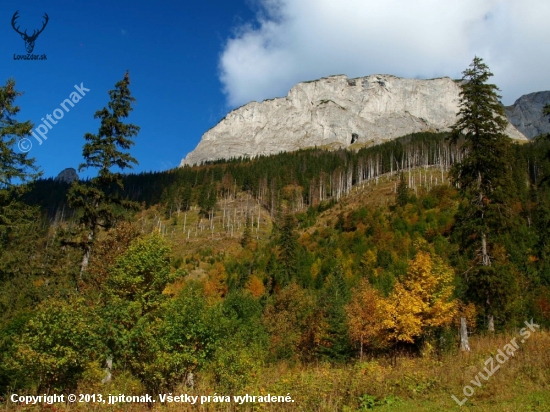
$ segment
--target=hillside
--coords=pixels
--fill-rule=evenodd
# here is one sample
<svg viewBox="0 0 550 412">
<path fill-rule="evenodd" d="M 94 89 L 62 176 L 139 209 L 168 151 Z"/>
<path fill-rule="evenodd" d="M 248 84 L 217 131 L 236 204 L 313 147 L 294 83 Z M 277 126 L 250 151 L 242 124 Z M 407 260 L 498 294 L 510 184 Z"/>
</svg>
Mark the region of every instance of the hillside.
<svg viewBox="0 0 550 412">
<path fill-rule="evenodd" d="M 486 358 L 517 334 L 525 319 L 533 319 L 544 328 L 550 326 L 550 285 L 543 224 L 548 197 L 538 184 L 550 170 L 545 155 L 550 147 L 544 139 L 513 146 L 512 184 L 508 187 L 510 230 L 500 235 L 493 255 L 502 275 L 497 282 L 503 292 L 495 318 L 496 335 L 487 334 L 485 308 L 468 283 L 469 261 L 455 229 L 464 202 L 448 178 L 454 164 L 463 157 L 462 142 L 453 145 L 444 134 L 422 133 L 356 151 L 315 149 L 180 168 L 167 172 L 124 176 L 124 197 L 139 202 L 140 207 L 114 229 L 100 232 L 86 274 L 79 274 L 80 251 L 70 243 L 77 232 L 79 212 L 70 210 L 64 201 L 69 185 L 52 179 L 37 181 L 24 199 L 41 209 L 43 218 L 13 234 L 1 259 L 0 318 L 0 390 L 67 390 L 108 394 L 161 394 L 175 391 L 194 395 L 289 394 L 300 410 L 364 410 L 374 406 L 383 410 L 438 410 L 455 407 L 450 394 L 458 396 Z M 489 411 L 496 402 L 511 411 L 519 404 L 535 405 L 547 401 L 548 335 L 543 331 L 534 335 L 503 373 L 485 384 L 468 403 Z M 410 299 L 418 299 L 410 282 L 417 276 L 426 276 L 426 285 L 436 284 L 439 291 L 429 295 L 439 303 L 424 313 L 396 304 L 396 289 Z M 457 327 L 462 316 L 467 320 L 472 351 L 468 356 L 459 353 Z M 418 321 L 418 329 L 405 328 L 399 336 L 390 322 L 403 322 Z M 214 403 L 202 405 L 203 410 L 225 410 Z M 267 410 L 287 410 L 288 405 L 272 404 Z M 105 370 L 106 359 L 113 359 L 112 370 Z M 184 410 L 188 406 L 171 404 L 166 407 Z M 362 330 L 376 330 L 376 335 L 362 335 Z M 258 406 L 248 402 L 242 409 L 251 410 Z M 434 318 L 446 326 L 431 327 Z M 520 391 L 509 382 L 521 382 Z M 111 381 L 102 385 L 108 371 Z M 385 310 L 371 309 L 374 302 Z"/>
<path fill-rule="evenodd" d="M 153 205 L 135 216 L 136 225 L 146 233 L 157 232 L 167 240 L 172 250 L 172 266 L 184 269 L 185 276 L 168 285 L 165 293 L 174 294 L 191 286 L 193 281 L 204 283 L 204 293 L 211 304 L 235 302 L 231 296 L 239 297 L 241 304 L 251 305 L 239 289 L 266 303 L 262 323 L 275 333 L 306 338 L 312 332 L 312 340 L 273 341 L 264 349 L 266 355 L 289 360 L 296 356 L 306 363 L 262 367 L 257 353 L 244 353 L 226 342 L 222 353 L 252 357 L 237 364 L 215 354 L 218 367 L 231 368 L 230 375 L 214 369 L 196 370 L 196 388 L 181 387 L 180 391 L 191 394 L 251 392 L 256 393 L 289 393 L 301 407 L 326 411 L 346 405 L 355 410 L 369 404 L 379 405 L 380 410 L 407 410 L 421 402 L 424 410 L 450 409 L 454 403 L 449 394 L 459 395 L 469 376 L 494 347 L 499 347 L 512 337 L 485 338 L 480 329 L 473 329 L 471 344 L 475 354 L 473 358 L 456 357 L 452 349 L 455 336 L 448 334 L 449 346 L 436 348 L 436 358 L 400 356 L 396 367 L 391 358 L 375 357 L 348 367 L 342 365 L 309 367 L 306 360 L 312 358 L 328 359 L 341 356 L 354 347 L 334 339 L 346 337 L 332 329 L 331 322 L 341 322 L 341 316 L 326 310 L 336 303 L 330 299 L 331 278 L 338 272 L 352 292 L 359 273 L 365 276 L 385 292 L 407 271 L 407 261 L 415 255 L 415 239 L 425 238 L 446 261 L 451 261 L 455 249 L 448 235 L 458 203 L 457 193 L 447 186 L 447 174 L 437 167 L 420 167 L 404 173 L 403 178 L 411 185 L 410 200 L 404 208 L 394 206 L 400 174 L 390 172 L 356 186 L 337 202 L 324 203 L 297 213 L 295 231 L 299 249 L 296 280 L 302 286 L 287 297 L 321 305 L 296 314 L 312 321 L 316 316 L 328 323 L 323 328 L 322 323 L 300 324 L 281 306 L 278 316 L 270 321 L 270 305 L 286 305 L 292 302 L 266 300 L 269 287 L 269 274 L 280 269 L 269 269 L 270 256 L 277 253 L 280 235 L 272 231 L 271 214 L 239 188 L 218 201 L 211 219 L 201 216 L 197 206 L 178 212 L 160 205 Z M 537 336 L 513 365 L 487 386 L 476 404 L 480 410 L 492 410 L 491 405 L 497 401 L 507 410 L 514 410 L 516 404 L 534 404 L 544 401 L 545 385 L 525 373 L 518 365 L 543 368 L 549 361 L 543 349 L 547 343 L 547 334 Z M 122 375 L 115 375 L 114 381 L 99 391 L 137 393 L 148 389 Z M 252 226 L 250 243 L 242 247 L 246 210 L 253 216 L 260 216 L 260 227 Z M 538 396 L 527 391 L 506 390 L 509 375 L 538 391 Z M 82 390 L 94 389 L 94 381 L 84 380 Z M 45 287 L 44 277 L 40 283 L 35 282 L 39 290 Z M 234 230 L 225 230 L 225 218 Z M 282 404 L 279 409 L 274 405 L 269 410 L 286 410 Z M 277 352 L 284 348 L 292 357 Z M 307 306 L 297 306 L 294 310 L 304 311 Z M 516 393 L 511 399 L 506 393 Z M 209 410 L 219 410 L 213 404 Z M 312 398 L 311 393 L 322 394 Z"/>
</svg>

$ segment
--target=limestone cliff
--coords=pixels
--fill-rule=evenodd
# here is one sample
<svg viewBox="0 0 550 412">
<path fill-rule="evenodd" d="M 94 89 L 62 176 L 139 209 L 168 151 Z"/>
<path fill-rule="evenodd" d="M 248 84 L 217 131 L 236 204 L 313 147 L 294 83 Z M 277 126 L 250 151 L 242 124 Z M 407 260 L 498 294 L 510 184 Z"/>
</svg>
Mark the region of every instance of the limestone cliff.
<svg viewBox="0 0 550 412">
<path fill-rule="evenodd" d="M 205 133 L 197 147 L 182 160 L 181 165 L 199 164 L 204 161 L 243 156 L 269 155 L 284 151 L 292 151 L 308 147 L 344 147 L 375 144 L 411 133 L 426 131 L 445 131 L 456 122 L 460 88 L 458 83 L 449 78 L 440 78 L 428 80 L 406 79 L 388 75 L 374 75 L 352 79 L 344 75 L 339 75 L 308 82 L 302 82 L 293 87 L 286 97 L 249 103 L 231 112 L 214 127 Z M 506 132 L 513 138 L 525 139 L 524 135 L 510 124 Z"/>
<path fill-rule="evenodd" d="M 522 96 L 511 106 L 506 107 L 506 113 L 508 118 L 512 124 L 528 138 L 532 138 L 542 134 L 550 133 L 550 123 L 548 117 L 542 115 L 544 104 L 550 104 L 550 91 L 544 91 L 529 94 Z"/>
</svg>

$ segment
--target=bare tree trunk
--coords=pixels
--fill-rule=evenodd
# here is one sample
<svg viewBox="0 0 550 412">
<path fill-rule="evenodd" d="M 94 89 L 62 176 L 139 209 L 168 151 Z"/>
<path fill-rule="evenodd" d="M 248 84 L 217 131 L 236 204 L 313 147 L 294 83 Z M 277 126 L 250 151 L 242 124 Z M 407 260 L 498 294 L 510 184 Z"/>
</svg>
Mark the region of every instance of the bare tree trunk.
<svg viewBox="0 0 550 412">
<path fill-rule="evenodd" d="M 80 273 L 79 276 L 80 280 L 82 280 L 83 273 L 85 272 L 87 268 L 89 263 L 90 253 L 90 249 L 88 248 L 86 248 L 86 250 L 83 256 L 81 263 Z"/>
<path fill-rule="evenodd" d="M 461 346 L 460 344 L 461 351 L 470 352 L 470 346 L 469 346 L 467 329 L 466 318 L 461 317 L 461 321 L 460 334 L 460 338 Z"/>
<path fill-rule="evenodd" d="M 491 262 L 490 257 L 487 250 L 487 237 L 485 231 L 481 235 L 481 243 L 482 265 L 485 266 L 491 266 Z M 494 332 L 494 319 L 493 315 L 488 315 L 488 332 Z M 478 200 L 479 204 L 483 209 L 484 198 L 483 193 L 480 189 L 479 196 Z M 481 173 L 478 173 L 478 185 L 481 186 L 482 180 Z M 487 306 L 490 307 L 490 301 L 488 296 L 487 301 Z"/>
<path fill-rule="evenodd" d="M 112 363 L 112 356 L 109 356 L 106 361 L 106 367 L 105 369 L 106 375 L 101 382 L 103 384 L 110 382 L 112 377 L 111 375 Z"/>
<path fill-rule="evenodd" d="M 257 235 L 258 235 L 260 227 L 260 220 L 261 214 L 260 216 L 261 210 L 261 206 L 262 205 L 258 204 L 258 211 L 257 226 L 256 231 Z"/>
<path fill-rule="evenodd" d="M 483 266 L 491 266 L 491 261 L 489 256 L 487 252 L 487 242 L 486 235 L 484 232 L 481 237 L 482 255 L 482 262 Z"/>
<path fill-rule="evenodd" d="M 189 372 L 186 377 L 186 380 L 185 385 L 190 388 L 194 388 L 194 376 L 193 372 Z"/>
<path fill-rule="evenodd" d="M 89 264 L 89 260 L 91 255 L 91 243 L 94 237 L 94 233 L 93 230 L 89 232 L 88 237 L 88 242 L 86 246 L 85 252 L 82 259 L 81 264 L 80 275 L 80 280 L 82 280 L 82 276 L 83 274 L 86 270 Z"/>
<path fill-rule="evenodd" d="M 488 315 L 488 330 L 489 332 L 493 332 L 495 331 L 494 326 L 494 319 L 493 315 Z"/>
</svg>

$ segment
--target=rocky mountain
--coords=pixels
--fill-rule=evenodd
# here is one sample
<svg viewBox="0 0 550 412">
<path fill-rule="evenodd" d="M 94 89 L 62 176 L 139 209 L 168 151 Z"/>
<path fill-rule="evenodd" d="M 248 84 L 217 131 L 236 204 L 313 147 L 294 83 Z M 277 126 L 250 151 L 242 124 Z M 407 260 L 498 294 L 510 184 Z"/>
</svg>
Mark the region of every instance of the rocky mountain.
<svg viewBox="0 0 550 412">
<path fill-rule="evenodd" d="M 79 176 L 74 168 L 66 168 L 58 174 L 58 175 L 55 179 L 55 180 L 64 182 L 69 184 L 76 180 L 79 180 Z"/>
<path fill-rule="evenodd" d="M 308 147 L 355 147 L 378 143 L 415 132 L 432 131 L 445 131 L 456 122 L 460 88 L 459 83 L 447 77 L 427 80 L 401 78 L 390 75 L 374 75 L 350 79 L 343 74 L 308 82 L 302 82 L 293 87 L 286 97 L 250 103 L 232 111 L 214 127 L 205 133 L 197 147 L 182 160 L 181 166 L 198 164 L 204 161 L 244 156 L 251 157 L 274 154 L 283 151 L 292 151 Z M 525 136 L 510 124 L 506 132 L 512 138 L 526 140 Z"/>
<path fill-rule="evenodd" d="M 541 134 L 550 133 L 550 123 L 547 116 L 543 116 L 542 112 L 545 105 L 550 103 L 550 91 L 543 91 L 524 95 L 515 101 L 514 105 L 505 108 L 507 116 L 511 123 L 528 138 L 532 138 Z"/>
</svg>

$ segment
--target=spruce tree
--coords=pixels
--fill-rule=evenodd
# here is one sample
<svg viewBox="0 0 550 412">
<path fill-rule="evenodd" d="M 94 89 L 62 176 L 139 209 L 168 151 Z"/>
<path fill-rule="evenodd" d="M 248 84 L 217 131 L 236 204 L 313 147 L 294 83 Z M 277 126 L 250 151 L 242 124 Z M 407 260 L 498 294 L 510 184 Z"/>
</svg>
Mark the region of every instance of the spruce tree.
<svg viewBox="0 0 550 412">
<path fill-rule="evenodd" d="M 469 68 L 464 71 L 461 86 L 458 120 L 452 127 L 451 140 L 455 144 L 460 140 L 464 141 L 462 147 L 463 159 L 451 168 L 451 177 L 464 201 L 456 217 L 455 232 L 460 236 L 462 250 L 470 255 L 472 265 L 469 277 L 470 286 L 476 289 L 472 295 L 478 296 L 481 288 L 484 297 L 478 302 L 485 310 L 487 316 L 489 331 L 494 329 L 493 317 L 499 310 L 494 303 L 505 301 L 501 295 L 503 291 L 502 286 L 494 284 L 498 277 L 492 259 L 492 250 L 496 243 L 499 235 L 505 232 L 510 223 L 509 214 L 510 189 L 513 185 L 510 166 L 510 140 L 504 133 L 507 123 L 503 106 L 499 101 L 498 89 L 496 85 L 487 83 L 488 79 L 493 75 L 481 58 L 475 57 Z"/>
<path fill-rule="evenodd" d="M 216 193 L 214 185 L 211 183 L 204 183 L 201 188 L 198 199 L 198 205 L 200 208 L 200 213 L 205 217 L 210 217 L 210 213 L 213 211 L 216 206 Z"/>
<path fill-rule="evenodd" d="M 396 201 L 397 205 L 403 207 L 407 204 L 409 199 L 408 186 L 404 178 L 404 175 L 402 171 L 400 175 L 400 180 L 398 186 L 397 185 Z"/>
<path fill-rule="evenodd" d="M 4 87 L 0 87 L 0 190 L 15 191 L 20 192 L 23 188 L 22 184 L 34 180 L 40 176 L 37 165 L 35 167 L 35 158 L 28 158 L 28 152 L 17 153 L 14 146 L 18 145 L 22 149 L 26 148 L 28 143 L 26 137 L 31 135 L 33 125 L 30 121 L 20 122 L 14 118 L 21 109 L 15 105 L 15 99 L 24 93 L 15 90 L 15 79 L 9 79 Z"/>
<path fill-rule="evenodd" d="M 327 277 L 319 299 L 323 311 L 321 311 L 325 327 L 321 335 L 321 343 L 317 349 L 318 355 L 322 358 L 338 361 L 343 361 L 349 358 L 352 353 L 352 349 L 349 338 L 349 334 L 347 318 L 345 306 L 349 301 L 350 297 L 350 290 L 344 278 L 342 265 L 338 265 L 331 274 Z"/>
<path fill-rule="evenodd" d="M 36 234 L 35 222 L 40 221 L 38 214 L 40 210 L 36 207 L 29 207 L 22 201 L 21 196 L 28 187 L 25 183 L 32 182 L 41 175 L 35 163 L 35 159 L 28 157 L 28 152 L 16 152 L 15 146 L 19 146 L 22 151 L 29 143 L 27 136 L 31 136 L 33 125 L 30 121 L 20 122 L 15 118 L 21 109 L 15 104 L 15 99 L 23 94 L 15 90 L 15 80 L 8 79 L 5 86 L 0 87 L 0 280 L 10 273 L 21 272 L 22 267 L 29 261 L 30 249 L 34 243 L 29 240 Z"/>
<path fill-rule="evenodd" d="M 185 188 L 183 190 L 181 197 L 184 212 L 190 210 L 192 198 L 192 187 L 190 184 L 186 184 Z"/>
<path fill-rule="evenodd" d="M 84 137 L 86 142 L 83 148 L 84 163 L 79 166 L 79 171 L 91 168 L 98 169 L 98 175 L 87 182 L 74 182 L 68 194 L 69 205 L 73 208 L 81 211 L 79 223 L 83 231 L 82 237 L 76 244 L 82 249 L 83 255 L 81 263 L 81 275 L 87 268 L 93 244 L 99 229 L 108 229 L 114 226 L 118 220 L 122 218 L 126 211 L 137 208 L 137 204 L 121 198 L 120 193 L 123 189 L 122 174 L 116 170 L 130 169 L 139 162 L 127 152 L 134 144 L 133 138 L 138 134 L 140 128 L 136 125 L 123 123 L 122 119 L 127 118 L 132 110 L 131 104 L 136 100 L 131 95 L 129 88 L 130 81 L 128 71 L 124 78 L 115 84 L 115 89 L 109 91 L 110 101 L 107 106 L 95 113 L 94 117 L 102 120 L 97 134 L 86 133 Z"/>
<path fill-rule="evenodd" d="M 251 230 L 251 219 L 249 211 L 247 210 L 245 218 L 245 223 L 244 228 L 243 235 L 241 239 L 241 246 L 244 248 L 248 247 L 252 239 Z"/>
<path fill-rule="evenodd" d="M 297 272 L 297 254 L 298 244 L 295 232 L 296 223 L 292 214 L 288 213 L 283 216 L 283 223 L 280 231 L 280 235 L 278 245 L 280 250 L 279 259 L 281 266 L 280 278 L 275 280 L 279 285 L 284 286 L 294 279 Z"/>
</svg>

